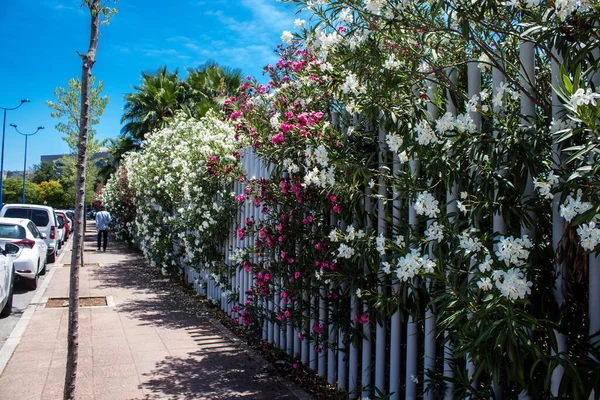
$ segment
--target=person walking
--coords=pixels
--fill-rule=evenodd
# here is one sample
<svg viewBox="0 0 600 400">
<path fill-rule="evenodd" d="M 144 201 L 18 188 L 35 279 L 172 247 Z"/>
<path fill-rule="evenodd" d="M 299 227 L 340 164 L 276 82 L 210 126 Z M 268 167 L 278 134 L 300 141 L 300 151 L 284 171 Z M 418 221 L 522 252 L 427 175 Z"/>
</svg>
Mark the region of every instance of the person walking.
<svg viewBox="0 0 600 400">
<path fill-rule="evenodd" d="M 97 244 L 97 249 L 99 252 L 102 246 L 103 251 L 106 251 L 108 235 L 108 226 L 112 219 L 111 214 L 107 211 L 106 211 L 104 206 L 100 206 L 100 211 L 96 213 L 96 228 L 98 233 Z"/>
</svg>

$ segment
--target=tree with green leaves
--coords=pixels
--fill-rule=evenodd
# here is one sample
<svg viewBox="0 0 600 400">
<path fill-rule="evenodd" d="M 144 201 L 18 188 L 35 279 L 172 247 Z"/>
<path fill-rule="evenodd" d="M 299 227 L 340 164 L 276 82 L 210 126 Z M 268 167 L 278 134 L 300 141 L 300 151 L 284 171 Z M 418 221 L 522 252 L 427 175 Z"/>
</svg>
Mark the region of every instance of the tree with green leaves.
<svg viewBox="0 0 600 400">
<path fill-rule="evenodd" d="M 31 178 L 32 182 L 39 184 L 46 181 L 57 180 L 59 174 L 57 171 L 55 163 L 51 163 L 46 161 L 42 161 L 41 163 L 34 165 L 33 170 L 33 174 Z"/>
<path fill-rule="evenodd" d="M 54 118 L 61 120 L 55 126 L 56 130 L 63 134 L 63 139 L 74 153 L 77 149 L 80 121 L 80 100 L 82 88 L 82 81 L 78 78 L 73 78 L 69 80 L 67 88 L 57 87 L 54 92 L 57 101 L 55 102 L 49 100 L 45 102 L 52 110 L 50 115 Z M 109 100 L 109 96 L 102 96 L 103 82 L 101 81 L 96 85 L 94 77 L 90 78 L 90 123 L 88 145 L 88 154 L 95 154 L 104 143 L 95 138 L 96 130 L 92 127 L 98 124 L 106 106 Z"/>
</svg>

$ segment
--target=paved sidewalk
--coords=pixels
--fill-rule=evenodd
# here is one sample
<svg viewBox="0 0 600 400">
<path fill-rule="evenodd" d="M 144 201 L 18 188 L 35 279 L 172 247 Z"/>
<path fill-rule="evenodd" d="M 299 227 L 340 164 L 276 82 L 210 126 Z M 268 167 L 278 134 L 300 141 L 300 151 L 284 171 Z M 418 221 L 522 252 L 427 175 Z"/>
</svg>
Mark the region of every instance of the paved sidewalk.
<svg viewBox="0 0 600 400">
<path fill-rule="evenodd" d="M 80 272 L 80 296 L 106 296 L 115 303 L 112 307 L 80 308 L 79 347 L 79 361 L 77 387 L 77 399 L 229 399 L 237 398 L 254 399 L 286 399 L 307 398 L 306 394 L 294 390 L 293 386 L 270 377 L 265 370 L 265 363 L 238 341 L 232 340 L 219 324 L 206 317 L 185 310 L 177 300 L 178 294 L 149 273 L 141 257 L 123 246 L 110 242 L 107 252 L 96 252 L 94 223 L 88 223 L 84 254 L 85 264 L 100 264 L 82 268 Z M 0 378 L 0 399 L 43 400 L 61 399 L 65 373 L 68 312 L 67 308 L 45 308 L 47 298 L 68 297 L 69 267 L 56 267 L 47 289 L 35 310 L 20 342 Z M 71 244 L 68 244 L 62 262 L 69 265 Z"/>
</svg>

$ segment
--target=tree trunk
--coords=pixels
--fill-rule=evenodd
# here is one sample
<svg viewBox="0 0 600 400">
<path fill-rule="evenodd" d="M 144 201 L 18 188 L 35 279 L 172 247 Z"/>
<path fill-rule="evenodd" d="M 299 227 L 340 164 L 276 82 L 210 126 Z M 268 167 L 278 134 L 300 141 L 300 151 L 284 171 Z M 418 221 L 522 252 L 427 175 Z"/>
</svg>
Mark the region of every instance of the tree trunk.
<svg viewBox="0 0 600 400">
<path fill-rule="evenodd" d="M 100 0 L 84 0 L 84 4 L 89 8 L 91 16 L 90 41 L 87 54 L 79 54 L 83 62 L 82 67 L 82 79 L 79 136 L 77 163 L 76 188 L 76 203 L 75 218 L 73 230 L 75 234 L 72 250 L 70 272 L 69 312 L 66 374 L 64 388 L 64 400 L 71 400 L 75 398 L 78 351 L 78 334 L 79 280 L 80 255 L 83 250 L 83 223 L 82 219 L 84 207 L 84 201 L 86 178 L 87 144 L 88 140 L 90 80 L 97 50 L 101 9 Z"/>
</svg>

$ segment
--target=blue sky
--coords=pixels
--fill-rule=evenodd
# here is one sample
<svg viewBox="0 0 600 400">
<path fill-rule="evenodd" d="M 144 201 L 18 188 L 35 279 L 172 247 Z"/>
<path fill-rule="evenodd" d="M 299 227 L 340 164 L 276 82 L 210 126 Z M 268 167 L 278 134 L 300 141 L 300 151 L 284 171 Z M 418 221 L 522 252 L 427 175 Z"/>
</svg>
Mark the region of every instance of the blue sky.
<svg viewBox="0 0 600 400">
<path fill-rule="evenodd" d="M 280 37 L 283 30 L 293 30 L 293 22 L 296 17 L 294 8 L 273 0 L 174 0 L 169 2 L 154 0 L 122 0 L 115 4 L 119 11 L 109 25 L 102 26 L 96 65 L 93 70 L 96 79 L 104 81 L 104 94 L 109 96 L 110 100 L 100 123 L 96 128 L 100 139 L 116 137 L 120 131 L 124 95 L 132 91 L 131 86 L 139 84 L 141 71 L 156 71 L 161 64 L 184 73 L 186 67 L 197 67 L 210 59 L 229 67 L 241 69 L 244 75 L 251 75 L 265 81 L 261 70 L 264 65 L 277 61 L 273 51 L 281 41 Z M 9 124 L 17 124 L 20 131 L 27 133 L 33 132 L 40 125 L 46 128 L 29 139 L 27 158 L 28 169 L 40 162 L 40 155 L 68 153 L 68 147 L 54 127 L 58 121 L 50 117 L 50 110 L 44 101 L 55 100 L 53 93 L 57 86 L 66 87 L 69 79 L 81 75 L 81 63 L 76 51 L 87 52 L 89 37 L 89 13 L 80 7 L 81 0 L 2 0 L 0 4 L 0 51 L 2 55 L 0 65 L 0 107 L 15 107 L 24 97 L 32 101 L 15 110 L 7 112 L 4 170 L 23 170 L 24 140 Z"/>
</svg>

